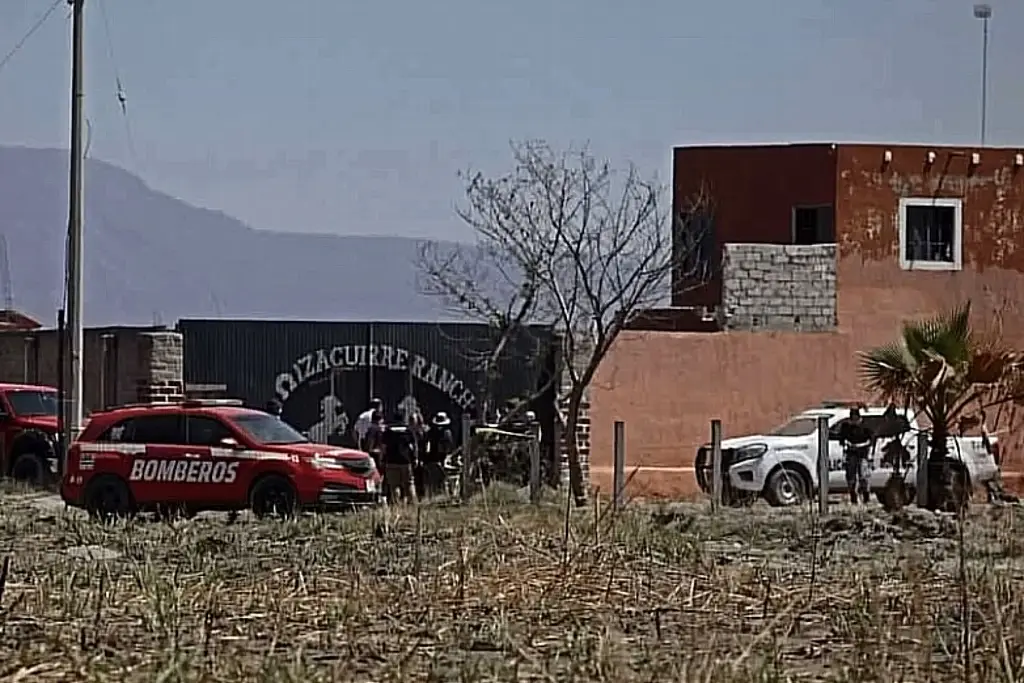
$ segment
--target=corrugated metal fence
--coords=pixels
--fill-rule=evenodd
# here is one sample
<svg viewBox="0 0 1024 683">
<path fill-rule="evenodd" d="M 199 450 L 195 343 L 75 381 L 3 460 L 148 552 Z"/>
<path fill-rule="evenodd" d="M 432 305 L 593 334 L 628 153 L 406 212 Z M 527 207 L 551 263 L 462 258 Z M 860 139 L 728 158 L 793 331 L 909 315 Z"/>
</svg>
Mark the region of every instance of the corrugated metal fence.
<svg viewBox="0 0 1024 683">
<path fill-rule="evenodd" d="M 436 412 L 445 411 L 457 427 L 465 410 L 478 417 L 485 399 L 491 406 L 533 394 L 557 372 L 557 354 L 551 329 L 538 326 L 527 329 L 500 354 L 497 371 L 488 381 L 483 368 L 497 341 L 487 326 L 470 324 L 257 321 L 185 319 L 177 324 L 184 343 L 184 373 L 187 387 L 223 385 L 221 393 L 260 408 L 275 396 L 284 403 L 284 418 L 317 441 L 343 442 L 340 436 L 348 432 L 355 417 L 366 408 L 372 396 L 383 400 L 388 415 L 415 404 L 429 420 Z M 554 426 L 554 382 L 551 389 L 533 405 L 543 426 Z"/>
</svg>

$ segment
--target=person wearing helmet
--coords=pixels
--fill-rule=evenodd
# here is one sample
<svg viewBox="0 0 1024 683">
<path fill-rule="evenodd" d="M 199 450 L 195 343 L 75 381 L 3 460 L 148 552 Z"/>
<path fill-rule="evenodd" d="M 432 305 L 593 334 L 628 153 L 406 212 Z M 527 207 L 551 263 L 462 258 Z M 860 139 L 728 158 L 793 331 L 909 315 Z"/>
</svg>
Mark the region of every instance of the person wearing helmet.
<svg viewBox="0 0 1024 683">
<path fill-rule="evenodd" d="M 846 481 L 850 495 L 851 503 L 855 505 L 861 502 L 865 504 L 869 503 L 870 493 L 868 460 L 875 436 L 864 423 L 858 407 L 852 407 L 848 418 L 841 426 L 839 432 L 839 440 L 844 449 L 845 461 L 844 465 Z"/>
</svg>

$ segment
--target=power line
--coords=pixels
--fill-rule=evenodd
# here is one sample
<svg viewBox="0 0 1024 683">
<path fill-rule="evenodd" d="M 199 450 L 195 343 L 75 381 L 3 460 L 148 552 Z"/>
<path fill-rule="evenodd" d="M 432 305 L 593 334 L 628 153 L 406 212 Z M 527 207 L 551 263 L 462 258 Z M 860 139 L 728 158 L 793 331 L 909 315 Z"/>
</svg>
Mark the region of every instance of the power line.
<svg viewBox="0 0 1024 683">
<path fill-rule="evenodd" d="M 138 163 L 131 123 L 127 110 L 127 98 L 115 53 L 109 18 L 104 1 L 98 0 L 97 2 L 103 22 L 108 54 L 114 73 L 116 89 L 116 95 L 120 106 L 130 159 L 133 167 L 133 171 L 138 172 Z"/>
<path fill-rule="evenodd" d="M 65 0 L 55 0 L 46 12 L 40 16 L 24 35 L 4 57 L 0 61 L 0 72 L 8 63 L 23 47 L 36 31 L 38 31 L 47 20 Z"/>
</svg>

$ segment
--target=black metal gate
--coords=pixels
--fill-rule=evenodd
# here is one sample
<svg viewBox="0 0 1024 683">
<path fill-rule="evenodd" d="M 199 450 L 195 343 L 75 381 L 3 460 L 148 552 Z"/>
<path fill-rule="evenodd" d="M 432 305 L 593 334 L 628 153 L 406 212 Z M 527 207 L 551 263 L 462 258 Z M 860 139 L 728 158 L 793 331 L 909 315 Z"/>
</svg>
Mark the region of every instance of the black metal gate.
<svg viewBox="0 0 1024 683">
<path fill-rule="evenodd" d="M 257 408 L 276 397 L 283 403 L 283 418 L 316 441 L 342 443 L 359 413 L 366 409 L 371 398 L 381 398 L 388 414 L 417 407 L 428 420 L 440 411 L 448 414 L 457 433 L 463 412 L 478 418 L 484 406 L 528 397 L 547 387 L 532 405 L 546 433 L 553 433 L 556 382 L 551 381 L 557 370 L 557 354 L 551 329 L 539 326 L 527 328 L 498 355 L 495 371 L 488 377 L 484 370 L 496 344 L 492 331 L 484 325 L 449 323 L 397 323 L 256 321 L 184 319 L 177 324 L 184 342 L 184 371 L 186 386 L 223 385 L 225 394 Z"/>
</svg>

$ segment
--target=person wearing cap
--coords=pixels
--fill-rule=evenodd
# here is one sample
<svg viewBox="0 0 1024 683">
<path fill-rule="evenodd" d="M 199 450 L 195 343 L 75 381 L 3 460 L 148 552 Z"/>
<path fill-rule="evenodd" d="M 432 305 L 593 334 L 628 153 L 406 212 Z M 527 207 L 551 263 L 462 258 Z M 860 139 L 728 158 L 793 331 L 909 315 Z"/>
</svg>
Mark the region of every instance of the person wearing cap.
<svg viewBox="0 0 1024 683">
<path fill-rule="evenodd" d="M 375 412 L 382 413 L 383 404 L 380 398 L 372 398 L 368 409 L 359 414 L 353 428 L 356 445 L 361 450 L 367 450 L 366 438 L 373 422 Z"/>
<path fill-rule="evenodd" d="M 445 412 L 441 411 L 434 415 L 426 435 L 426 448 L 423 462 L 425 494 L 429 496 L 445 492 L 445 478 L 444 463 L 453 450 L 454 442 L 451 430 L 451 421 Z"/>
<path fill-rule="evenodd" d="M 416 458 L 414 434 L 403 413 L 399 410 L 393 417 L 392 422 L 385 427 L 382 435 L 384 474 L 384 496 L 390 502 L 416 502 L 416 494 L 414 483 L 414 468 L 416 464 Z"/>
</svg>

